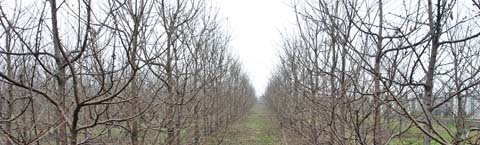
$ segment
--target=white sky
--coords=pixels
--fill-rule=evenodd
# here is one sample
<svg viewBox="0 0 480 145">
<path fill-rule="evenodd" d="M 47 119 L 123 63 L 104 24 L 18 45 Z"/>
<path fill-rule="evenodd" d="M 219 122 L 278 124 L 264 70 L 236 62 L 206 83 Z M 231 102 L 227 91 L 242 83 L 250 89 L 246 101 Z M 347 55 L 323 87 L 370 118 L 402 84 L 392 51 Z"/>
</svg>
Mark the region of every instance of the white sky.
<svg viewBox="0 0 480 145">
<path fill-rule="evenodd" d="M 220 16 L 227 18 L 227 27 L 228 27 L 233 39 L 231 45 L 233 52 L 239 56 L 242 62 L 244 70 L 247 72 L 256 90 L 257 96 L 262 95 L 268 82 L 271 72 L 277 63 L 280 38 L 280 31 L 293 24 L 294 16 L 293 9 L 289 6 L 292 0 L 212 0 L 219 8 Z"/>
</svg>

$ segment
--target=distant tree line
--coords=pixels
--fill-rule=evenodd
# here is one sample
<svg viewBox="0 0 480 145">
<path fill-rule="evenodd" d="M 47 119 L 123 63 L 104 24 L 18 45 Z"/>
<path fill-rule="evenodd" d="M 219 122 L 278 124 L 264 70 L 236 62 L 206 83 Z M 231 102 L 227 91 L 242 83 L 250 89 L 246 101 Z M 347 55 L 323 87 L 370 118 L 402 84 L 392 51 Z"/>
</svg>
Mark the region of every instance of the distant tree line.
<svg viewBox="0 0 480 145">
<path fill-rule="evenodd" d="M 480 144 L 480 93 L 480 54 L 479 43 L 480 27 L 479 23 L 480 1 L 476 0 L 459 1 L 455 0 L 377 0 L 373 1 L 363 0 L 310 0 L 293 2 L 292 6 L 296 15 L 296 29 L 283 33 L 280 61 L 271 79 L 263 97 L 268 106 L 274 110 L 285 129 L 298 137 L 302 144 L 359 144 L 363 145 L 376 144 L 444 144 Z"/>
<path fill-rule="evenodd" d="M 94 144 L 163 144 L 168 145 L 191 144 L 204 144 L 208 138 L 215 138 L 209 142 L 221 142 L 224 135 L 222 131 L 243 115 L 255 102 L 254 90 L 238 59 L 229 52 L 230 36 L 222 26 L 216 10 L 208 1 L 188 0 L 83 0 L 73 1 L 44 0 L 40 1 L 0 1 L 0 144 L 55 144 L 59 145 Z"/>
</svg>

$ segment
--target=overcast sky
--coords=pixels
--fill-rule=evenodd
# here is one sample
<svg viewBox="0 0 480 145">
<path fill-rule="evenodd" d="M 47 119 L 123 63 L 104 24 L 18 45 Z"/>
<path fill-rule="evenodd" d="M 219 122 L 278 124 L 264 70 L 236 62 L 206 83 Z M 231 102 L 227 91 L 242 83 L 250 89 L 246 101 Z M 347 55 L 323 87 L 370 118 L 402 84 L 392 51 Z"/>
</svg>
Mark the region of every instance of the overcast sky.
<svg viewBox="0 0 480 145">
<path fill-rule="evenodd" d="M 248 74 L 256 90 L 257 95 L 261 95 L 265 89 L 272 71 L 277 63 L 277 57 L 280 39 L 280 31 L 293 24 L 294 16 L 293 10 L 291 9 L 289 0 L 212 0 L 219 8 L 219 14 L 229 20 L 226 22 L 233 39 L 231 45 L 233 52 L 239 56 L 241 60 L 245 70 Z"/>
</svg>

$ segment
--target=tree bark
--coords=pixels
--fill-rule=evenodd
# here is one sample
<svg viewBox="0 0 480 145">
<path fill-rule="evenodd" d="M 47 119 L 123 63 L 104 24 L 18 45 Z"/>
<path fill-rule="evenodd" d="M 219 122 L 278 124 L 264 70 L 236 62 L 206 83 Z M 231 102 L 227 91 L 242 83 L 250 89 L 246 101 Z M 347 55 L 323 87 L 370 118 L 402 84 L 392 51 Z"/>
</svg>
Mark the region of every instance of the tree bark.
<svg viewBox="0 0 480 145">
<path fill-rule="evenodd" d="M 377 46 L 374 64 L 374 101 L 375 99 L 374 108 L 374 137 L 374 141 L 373 141 L 375 145 L 381 145 L 382 143 L 382 121 L 381 117 L 382 117 L 381 109 L 382 101 L 380 85 L 380 79 L 381 75 L 380 70 L 381 62 L 383 35 L 383 5 L 382 0 L 378 0 L 379 10 L 379 27 L 377 39 Z"/>
<path fill-rule="evenodd" d="M 54 54 L 56 63 L 56 67 L 57 75 L 56 73 L 57 84 L 56 88 L 57 98 L 59 102 L 59 106 L 54 106 L 58 109 L 63 108 L 61 109 L 65 108 L 66 86 L 66 81 L 65 62 L 64 58 L 62 54 L 62 48 L 59 34 L 59 30 L 57 16 L 57 7 L 56 0 L 49 0 L 50 4 L 51 16 L 52 30 L 54 50 Z M 57 144 L 59 145 L 63 145 L 67 144 L 66 126 L 64 122 L 58 127 L 57 132 Z M 65 119 L 61 111 L 57 109 L 57 119 L 62 120 L 60 121 L 65 121 Z"/>
<path fill-rule="evenodd" d="M 134 72 L 137 68 L 136 60 L 137 58 L 136 57 L 139 45 L 138 41 L 139 37 L 140 18 L 136 15 L 134 15 L 133 18 L 134 23 L 132 35 L 132 43 L 131 41 L 132 46 L 131 47 L 129 59 L 131 63 L 131 67 L 133 75 L 132 76 L 133 78 L 130 85 L 130 97 L 134 98 L 132 101 L 132 110 L 133 114 L 135 114 L 139 113 L 138 110 L 138 93 L 137 88 L 138 90 L 136 74 L 134 74 Z M 130 123 L 131 123 L 131 139 L 132 145 L 138 145 L 139 143 L 138 136 L 139 132 L 138 125 L 138 118 L 133 118 Z"/>
<path fill-rule="evenodd" d="M 439 45 L 440 31 L 440 25 L 438 25 L 439 21 L 440 21 L 440 17 L 439 13 L 437 13 L 437 17 L 436 15 L 437 20 L 434 20 L 433 9 L 433 5 L 432 0 L 428 0 L 428 6 L 427 4 L 428 9 L 429 31 L 429 32 L 431 36 L 431 48 L 427 71 L 426 76 L 426 82 L 424 88 L 424 99 L 423 101 L 425 109 L 425 122 L 426 124 L 422 127 L 424 127 L 427 134 L 431 134 L 432 131 L 430 119 L 431 117 L 433 101 L 433 88 L 434 86 L 433 81 L 434 77 L 435 67 Z M 423 144 L 425 145 L 429 145 L 430 143 L 431 138 L 427 135 L 425 134 L 423 138 Z M 438 12 L 440 11 L 440 7 L 438 7 L 437 10 Z"/>
<path fill-rule="evenodd" d="M 6 101 L 7 107 L 6 117 L 4 118 L 8 118 L 12 117 L 14 110 L 14 103 L 13 85 L 9 84 L 7 84 L 7 90 L 8 100 Z M 7 76 L 10 78 L 14 78 L 13 69 L 12 59 L 10 54 L 6 54 Z M 12 52 L 11 43 L 10 45 L 11 39 L 10 27 L 7 28 L 10 28 L 6 30 L 5 38 L 6 38 L 5 48 L 8 53 Z M 5 125 L 5 130 L 8 132 L 12 132 L 11 127 L 11 122 L 6 122 Z M 8 138 L 6 141 L 6 145 L 12 145 L 12 143 Z M 2 107 L 0 103 L 0 108 Z M 0 111 L 1 113 L 1 109 Z"/>
</svg>

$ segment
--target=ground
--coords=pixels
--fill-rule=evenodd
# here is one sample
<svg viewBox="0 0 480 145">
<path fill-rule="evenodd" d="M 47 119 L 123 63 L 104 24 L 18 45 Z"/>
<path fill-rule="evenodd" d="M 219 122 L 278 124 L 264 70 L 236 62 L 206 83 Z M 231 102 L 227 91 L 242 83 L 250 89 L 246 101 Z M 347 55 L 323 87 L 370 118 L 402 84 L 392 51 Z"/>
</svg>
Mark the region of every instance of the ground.
<svg viewBox="0 0 480 145">
<path fill-rule="evenodd" d="M 264 104 L 258 103 L 250 110 L 247 116 L 231 126 L 226 132 L 226 136 L 224 140 L 220 145 L 285 145 L 284 140 L 282 132 L 278 125 L 278 123 L 273 114 Z"/>
</svg>

